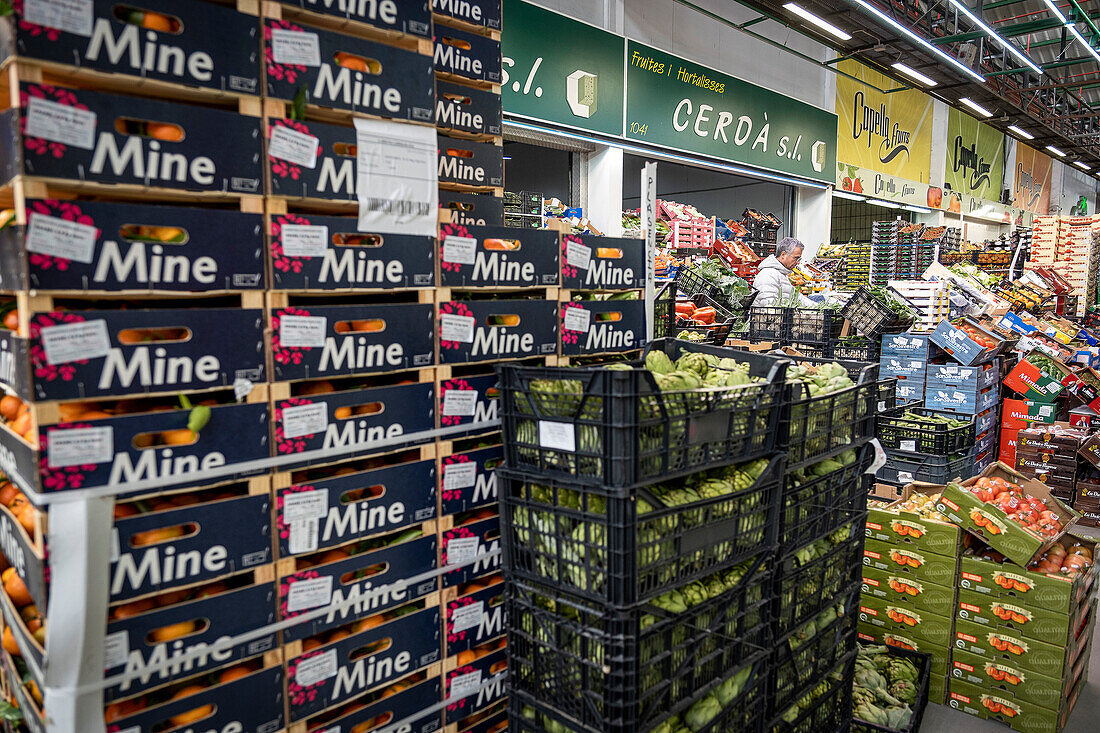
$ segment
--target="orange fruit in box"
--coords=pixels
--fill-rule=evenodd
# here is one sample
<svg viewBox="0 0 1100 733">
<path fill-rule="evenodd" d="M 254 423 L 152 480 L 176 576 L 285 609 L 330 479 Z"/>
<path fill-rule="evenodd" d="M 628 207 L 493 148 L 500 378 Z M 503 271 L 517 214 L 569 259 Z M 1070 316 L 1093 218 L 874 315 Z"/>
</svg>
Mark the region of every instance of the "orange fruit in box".
<svg viewBox="0 0 1100 733">
<path fill-rule="evenodd" d="M 13 603 L 17 608 L 21 608 L 32 603 L 33 601 L 24 582 L 17 573 L 15 568 L 7 568 L 0 577 L 2 579 L 4 590 Z"/>
<path fill-rule="evenodd" d="M 249 666 L 244 664 L 231 667 L 225 670 L 220 674 L 219 683 L 222 684 L 246 677 L 253 672 Z"/>
<path fill-rule="evenodd" d="M 13 395 L 4 395 L 0 400 L 0 417 L 7 421 L 13 420 L 17 416 L 20 409 L 24 403 L 17 397 Z"/>
<path fill-rule="evenodd" d="M 12 483 L 5 481 L 0 484 L 0 504 L 6 507 L 10 505 L 15 498 L 22 493 L 12 484 Z"/>
<path fill-rule="evenodd" d="M 193 633 L 197 630 L 198 626 L 195 621 L 183 621 L 158 628 L 150 632 L 150 637 L 154 643 L 166 642 L 185 637 Z"/>
<path fill-rule="evenodd" d="M 174 142 L 180 142 L 183 138 L 183 131 L 178 125 L 166 123 L 158 123 L 152 122 L 147 124 L 146 132 L 149 136 L 159 140 Z"/>
<path fill-rule="evenodd" d="M 179 538 L 184 535 L 184 531 L 182 527 L 167 527 L 136 533 L 131 537 L 130 544 L 135 547 L 146 546 Z"/>
<path fill-rule="evenodd" d="M 108 723 L 113 723 L 130 716 L 144 709 L 146 705 L 144 698 L 136 698 L 138 699 L 126 700 L 112 703 L 106 706 L 105 711 L 105 721 Z"/>
<path fill-rule="evenodd" d="M 171 718 L 171 723 L 176 726 L 188 725 L 199 721 L 214 713 L 214 704 L 206 704 L 176 715 Z M 170 699 L 176 700 L 200 693 L 204 692 L 207 688 L 200 685 L 190 685 L 177 691 Z"/>
<path fill-rule="evenodd" d="M 156 603 L 151 599 L 139 599 L 141 600 L 132 601 L 117 607 L 110 614 L 112 620 L 118 620 L 132 617 L 150 610 L 154 608 Z"/>
<path fill-rule="evenodd" d="M 21 657 L 21 652 L 15 640 L 10 627 L 5 626 L 2 635 L 0 635 L 0 645 L 6 651 L 14 657 Z"/>
</svg>

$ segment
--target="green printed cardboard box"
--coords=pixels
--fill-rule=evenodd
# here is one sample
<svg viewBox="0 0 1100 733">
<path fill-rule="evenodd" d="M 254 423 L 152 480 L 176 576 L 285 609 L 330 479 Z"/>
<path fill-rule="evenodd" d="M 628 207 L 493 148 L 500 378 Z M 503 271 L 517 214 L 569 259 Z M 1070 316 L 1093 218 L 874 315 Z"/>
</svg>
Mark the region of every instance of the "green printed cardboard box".
<svg viewBox="0 0 1100 733">
<path fill-rule="evenodd" d="M 894 604 L 861 595 L 859 610 L 859 619 L 861 623 L 873 629 L 878 629 L 883 633 L 891 633 L 909 636 L 919 641 L 944 648 L 948 647 L 952 640 L 953 618 L 915 609 L 909 604 Z"/>
<path fill-rule="evenodd" d="M 1058 646 L 1065 646 L 1072 643 L 1079 625 L 1090 609 L 1087 603 L 1081 603 L 1073 613 L 1067 614 L 1032 604 L 1024 605 L 1016 603 L 1014 598 L 994 597 L 971 590 L 960 589 L 958 595 L 957 617 L 984 626 L 992 631 L 1001 631 L 1013 635 Z"/>
<path fill-rule="evenodd" d="M 910 577 L 919 582 L 927 582 L 947 586 L 954 584 L 956 578 L 958 558 L 917 550 L 871 539 L 865 540 L 863 566 L 902 577 Z"/>
<path fill-rule="evenodd" d="M 1087 627 L 1071 645 L 1057 646 L 988 628 L 968 620 L 955 619 L 954 648 L 970 652 L 989 661 L 1002 663 L 1012 667 L 1050 677 L 1061 678 L 1068 668 L 1077 657 L 1077 652 L 1091 640 L 1091 626 Z M 1091 625 L 1095 612 L 1095 599 L 1086 622 Z"/>
<path fill-rule="evenodd" d="M 862 586 L 862 596 L 896 605 L 909 607 L 947 617 L 953 615 L 956 609 L 957 587 L 916 580 L 913 576 L 878 570 L 865 564 L 862 570 L 863 581 Z"/>
</svg>

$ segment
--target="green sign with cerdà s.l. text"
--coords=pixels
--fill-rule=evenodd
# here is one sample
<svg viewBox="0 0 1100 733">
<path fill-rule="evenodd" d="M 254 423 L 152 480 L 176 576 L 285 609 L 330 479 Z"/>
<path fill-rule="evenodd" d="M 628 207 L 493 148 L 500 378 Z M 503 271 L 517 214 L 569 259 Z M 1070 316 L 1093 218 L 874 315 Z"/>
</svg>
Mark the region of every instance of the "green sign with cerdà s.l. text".
<svg viewBox="0 0 1100 733">
<path fill-rule="evenodd" d="M 828 183 L 834 183 L 836 163 L 837 115 L 636 42 L 627 41 L 627 97 L 624 136 L 652 144 L 701 154 Z"/>
<path fill-rule="evenodd" d="M 616 136 L 622 136 L 623 112 L 623 63 L 625 38 L 520 0 L 505 0 L 503 12 L 502 53 L 503 71 L 501 88 L 503 107 L 509 113 Z"/>
</svg>

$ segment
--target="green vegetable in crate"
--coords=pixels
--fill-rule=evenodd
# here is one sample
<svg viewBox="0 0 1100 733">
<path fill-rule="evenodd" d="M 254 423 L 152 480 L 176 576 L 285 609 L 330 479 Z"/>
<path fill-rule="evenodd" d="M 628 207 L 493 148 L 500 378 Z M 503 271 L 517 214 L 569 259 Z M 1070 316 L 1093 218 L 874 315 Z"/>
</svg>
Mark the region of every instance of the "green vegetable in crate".
<svg viewBox="0 0 1100 733">
<path fill-rule="evenodd" d="M 648 370 L 655 375 L 660 374 L 668 374 L 674 371 L 676 368 L 671 359 L 662 351 L 654 349 L 647 354 L 645 360 L 645 365 Z"/>
<path fill-rule="evenodd" d="M 915 702 L 917 690 L 913 682 L 906 680 L 899 680 L 890 685 L 888 689 L 889 694 L 903 703 L 910 704 Z"/>
<path fill-rule="evenodd" d="M 717 698 L 713 695 L 707 695 L 690 708 L 685 715 L 684 720 L 690 730 L 695 731 L 699 731 L 706 727 L 721 711 L 721 705 Z"/>
<path fill-rule="evenodd" d="M 915 666 L 907 659 L 889 653 L 886 646 L 860 646 L 856 660 L 853 693 L 854 716 L 857 720 L 894 729 L 907 727 L 912 716 L 911 704 L 916 702 L 918 672 Z"/>
</svg>

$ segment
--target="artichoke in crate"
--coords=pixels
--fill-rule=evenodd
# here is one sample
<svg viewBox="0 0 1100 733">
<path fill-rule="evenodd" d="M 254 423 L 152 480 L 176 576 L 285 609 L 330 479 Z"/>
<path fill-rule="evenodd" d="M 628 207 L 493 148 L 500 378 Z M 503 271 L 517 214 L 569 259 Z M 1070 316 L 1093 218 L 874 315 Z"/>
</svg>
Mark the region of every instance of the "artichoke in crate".
<svg viewBox="0 0 1100 733">
<path fill-rule="evenodd" d="M 912 704 L 916 701 L 917 690 L 914 682 L 904 679 L 901 679 L 891 684 L 888 689 L 888 693 L 893 697 L 906 704 Z"/>
</svg>

